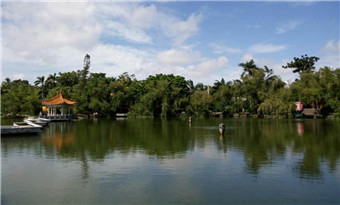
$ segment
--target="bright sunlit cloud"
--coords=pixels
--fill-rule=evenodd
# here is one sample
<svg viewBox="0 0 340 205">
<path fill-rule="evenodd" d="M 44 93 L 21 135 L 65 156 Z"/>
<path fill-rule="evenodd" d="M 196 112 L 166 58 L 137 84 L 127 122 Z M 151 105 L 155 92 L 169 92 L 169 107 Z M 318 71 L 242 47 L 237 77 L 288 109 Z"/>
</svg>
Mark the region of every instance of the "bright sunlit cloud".
<svg viewBox="0 0 340 205">
<path fill-rule="evenodd" d="M 227 80 L 238 79 L 243 70 L 237 64 L 254 59 L 255 63 L 261 65 L 266 63 L 274 68 L 275 72 L 286 79 L 296 79 L 290 70 L 282 69 L 282 65 L 303 54 L 319 55 L 320 60 L 318 65 L 339 66 L 339 25 L 337 2 L 319 3 L 292 6 L 290 2 L 256 2 L 256 9 L 254 10 L 255 3 L 223 2 L 134 2 L 74 2 L 52 3 L 34 3 L 4 2 L 2 6 L 2 79 L 9 77 L 14 79 L 25 78 L 32 83 L 38 76 L 81 69 L 83 59 L 86 53 L 90 54 L 92 62 L 90 72 L 103 72 L 110 76 L 116 76 L 124 72 L 134 74 L 140 79 L 159 73 L 171 73 L 183 76 L 194 81 L 212 84 L 215 80 L 223 78 Z M 310 17 L 310 13 L 318 14 Z"/>
<path fill-rule="evenodd" d="M 290 21 L 290 22 L 282 24 L 276 28 L 276 33 L 278 34 L 282 34 L 287 32 L 293 30 L 302 23 L 299 21 Z"/>
</svg>

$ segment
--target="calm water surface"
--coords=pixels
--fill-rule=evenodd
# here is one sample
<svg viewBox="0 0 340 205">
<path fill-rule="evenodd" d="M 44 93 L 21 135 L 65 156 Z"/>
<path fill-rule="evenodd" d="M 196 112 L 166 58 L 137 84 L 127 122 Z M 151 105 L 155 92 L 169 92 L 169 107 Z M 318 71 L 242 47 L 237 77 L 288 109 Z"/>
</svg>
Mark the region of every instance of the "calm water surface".
<svg viewBox="0 0 340 205">
<path fill-rule="evenodd" d="M 81 120 L 74 122 L 51 123 L 40 135 L 1 137 L 1 204 L 86 204 L 114 204 L 183 204 L 187 203 L 222 204 L 340 204 L 340 122 L 320 120 L 272 120 L 250 119 L 222 119 L 194 120 L 191 126 L 184 120 L 116 120 L 101 119 L 97 120 Z M 223 137 L 218 134 L 218 125 L 221 121 L 226 124 L 226 132 Z"/>
</svg>

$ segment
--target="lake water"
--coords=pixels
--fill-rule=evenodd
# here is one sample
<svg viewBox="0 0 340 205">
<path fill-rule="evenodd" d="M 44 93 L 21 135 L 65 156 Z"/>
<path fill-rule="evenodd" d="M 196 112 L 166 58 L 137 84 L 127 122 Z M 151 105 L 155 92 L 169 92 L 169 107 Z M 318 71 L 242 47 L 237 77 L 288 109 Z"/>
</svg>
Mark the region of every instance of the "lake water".
<svg viewBox="0 0 340 205">
<path fill-rule="evenodd" d="M 340 123 L 336 121 L 314 120 L 223 119 L 193 120 L 191 127 L 186 120 L 131 120 L 119 120 L 100 119 L 96 120 L 80 120 L 76 122 L 51 123 L 40 135 L 1 137 L 1 204 L 133 204 L 185 204 L 196 203 L 207 204 L 340 204 Z M 226 124 L 225 136 L 220 136 L 217 125 L 222 122 Z"/>
</svg>

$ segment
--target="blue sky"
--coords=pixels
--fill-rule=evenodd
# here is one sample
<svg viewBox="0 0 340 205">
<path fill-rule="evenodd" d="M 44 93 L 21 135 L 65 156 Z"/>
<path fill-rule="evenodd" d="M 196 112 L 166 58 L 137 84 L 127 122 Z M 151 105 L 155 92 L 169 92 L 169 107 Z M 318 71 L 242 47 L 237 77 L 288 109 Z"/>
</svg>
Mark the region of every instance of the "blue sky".
<svg viewBox="0 0 340 205">
<path fill-rule="evenodd" d="M 157 73 L 171 73 L 191 79 L 196 83 L 201 82 L 209 84 L 222 78 L 229 80 L 238 79 L 243 70 L 237 65 L 253 58 L 258 66 L 268 66 L 285 81 L 293 81 L 296 77 L 292 72 L 280 67 L 296 57 L 304 54 L 321 57 L 316 67 L 329 66 L 333 68 L 339 67 L 339 2 L 138 2 L 116 3 L 93 3 L 89 2 L 73 3 L 14 3 L 4 2 L 2 8 L 2 79 L 8 77 L 12 79 L 23 78 L 33 83 L 37 76 L 82 69 L 82 60 L 86 53 L 90 54 L 92 62 L 90 72 L 103 72 L 115 77 L 124 72 L 136 75 L 138 80 Z"/>
</svg>

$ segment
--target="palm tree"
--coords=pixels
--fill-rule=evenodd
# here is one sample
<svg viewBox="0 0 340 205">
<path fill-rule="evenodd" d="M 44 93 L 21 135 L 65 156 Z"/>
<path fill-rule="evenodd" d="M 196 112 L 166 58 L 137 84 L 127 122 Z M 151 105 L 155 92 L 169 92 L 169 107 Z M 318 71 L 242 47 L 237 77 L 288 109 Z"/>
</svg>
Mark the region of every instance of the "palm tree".
<svg viewBox="0 0 340 205">
<path fill-rule="evenodd" d="M 264 66 L 264 70 L 266 75 L 265 76 L 264 80 L 266 84 L 267 85 L 268 85 L 272 82 L 278 78 L 278 76 L 277 75 L 273 75 L 274 73 L 273 69 L 270 69 L 266 66 Z"/>
<path fill-rule="evenodd" d="M 188 87 L 191 94 L 194 92 L 195 88 L 194 84 L 192 80 L 187 80 L 186 83 L 187 83 L 187 87 Z"/>
<path fill-rule="evenodd" d="M 46 80 L 45 84 L 49 90 L 50 89 L 51 89 L 56 86 L 57 76 L 57 75 L 55 72 L 54 74 L 50 74 Z"/>
<path fill-rule="evenodd" d="M 258 68 L 255 64 L 253 59 L 249 61 L 248 61 L 245 63 L 240 63 L 239 66 L 243 68 L 243 72 L 241 76 L 242 79 L 247 72 L 250 76 L 251 76 L 255 75 L 254 74 L 258 69 Z"/>
<path fill-rule="evenodd" d="M 40 84 L 41 91 L 42 95 L 42 98 L 44 98 L 44 92 L 45 78 L 44 76 L 38 77 L 40 76 L 38 76 L 36 81 L 34 82 L 35 86 L 38 86 Z"/>
<path fill-rule="evenodd" d="M 43 76 L 40 77 L 38 76 L 36 81 L 34 82 L 35 86 L 38 86 L 40 83 L 42 87 L 43 86 L 45 81 L 45 77 Z"/>
</svg>

